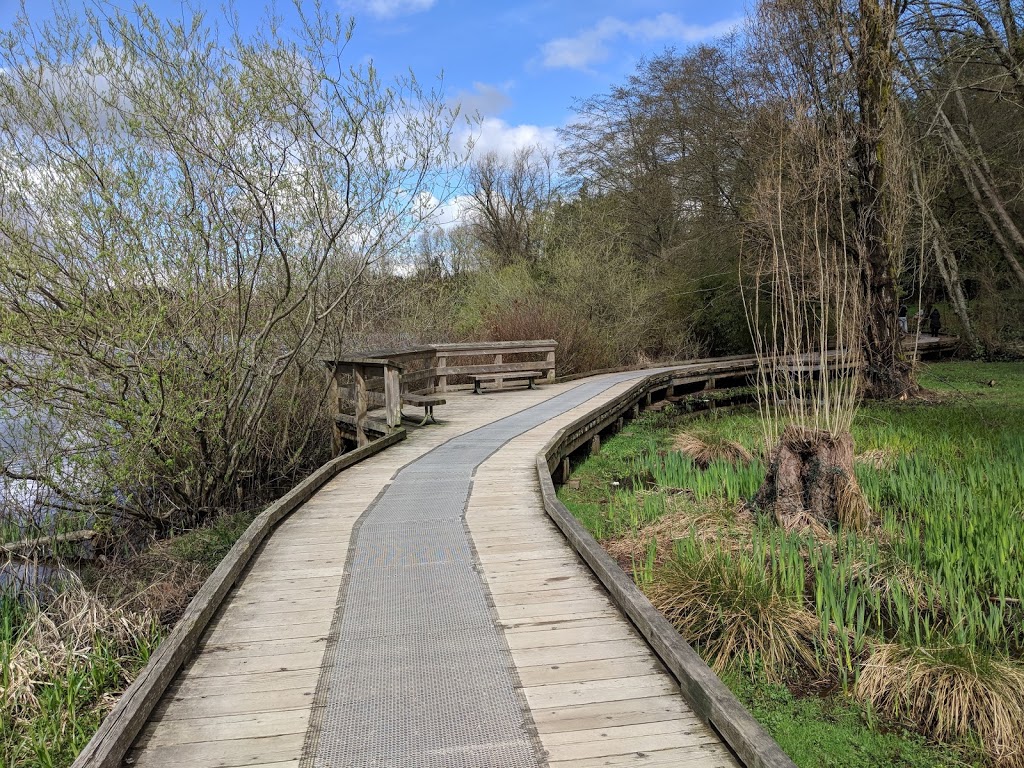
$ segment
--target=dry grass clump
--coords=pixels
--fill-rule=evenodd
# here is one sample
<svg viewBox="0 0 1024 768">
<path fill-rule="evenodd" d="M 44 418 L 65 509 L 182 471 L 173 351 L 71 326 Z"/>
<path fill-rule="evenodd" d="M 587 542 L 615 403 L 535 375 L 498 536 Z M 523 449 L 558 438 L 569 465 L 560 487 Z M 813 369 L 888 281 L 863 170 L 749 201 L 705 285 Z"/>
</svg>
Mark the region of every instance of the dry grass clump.
<svg viewBox="0 0 1024 768">
<path fill-rule="evenodd" d="M 897 457 L 895 452 L 891 449 L 879 448 L 866 451 L 854 457 L 855 463 L 865 464 L 879 470 L 885 470 L 889 469 L 895 464 Z"/>
<path fill-rule="evenodd" d="M 121 690 L 130 683 L 138 656 L 147 656 L 157 637 L 157 622 L 152 614 L 109 607 L 87 591 L 74 579 L 57 588 L 39 588 L 39 598 L 4 597 L 0 663 L 0 713 L 15 729 L 35 727 L 41 719 L 60 720 L 53 727 L 55 732 L 66 733 L 75 729 L 82 710 L 107 712 L 115 698 L 107 693 L 85 701 L 80 700 L 102 678 L 121 676 Z M 66 697 L 56 693 L 65 688 Z"/>
<path fill-rule="evenodd" d="M 748 465 L 754 461 L 753 455 L 740 443 L 727 439 L 709 430 L 698 432 L 682 432 L 676 435 L 673 440 L 673 449 L 690 457 L 696 465 L 703 469 L 707 469 L 712 462 L 723 461 L 732 464 Z"/>
<path fill-rule="evenodd" d="M 977 737 L 994 763 L 1002 768 L 1024 768 L 1024 669 L 1021 665 L 989 657 L 961 648 L 936 649 L 910 648 L 895 644 L 881 644 L 876 647 L 864 665 L 854 691 L 859 698 L 870 703 L 883 715 L 911 724 L 930 737 L 943 742 L 956 742 Z"/>
<path fill-rule="evenodd" d="M 609 554 L 621 563 L 627 563 L 644 557 L 651 541 L 655 541 L 659 564 L 673 552 L 675 543 L 678 539 L 693 537 L 700 541 L 717 541 L 732 540 L 749 542 L 750 515 L 713 499 L 696 505 L 686 494 L 665 496 L 666 513 L 653 522 L 642 525 L 635 531 L 627 533 L 620 537 L 603 541 L 602 545 Z"/>
<path fill-rule="evenodd" d="M 871 522 L 872 514 L 871 508 L 863 492 L 857 483 L 854 477 L 845 474 L 837 481 L 836 492 L 836 509 L 838 523 L 843 530 L 862 531 L 866 529 Z"/>
<path fill-rule="evenodd" d="M 651 602 L 673 623 L 684 638 L 696 645 L 709 665 L 719 673 L 731 662 L 759 666 L 770 680 L 783 680 L 801 671 L 822 674 L 819 623 L 814 615 L 791 596 L 753 559 L 740 552 L 731 552 L 715 544 L 703 545 L 691 540 L 678 541 L 675 556 L 659 569 L 646 591 Z"/>
</svg>

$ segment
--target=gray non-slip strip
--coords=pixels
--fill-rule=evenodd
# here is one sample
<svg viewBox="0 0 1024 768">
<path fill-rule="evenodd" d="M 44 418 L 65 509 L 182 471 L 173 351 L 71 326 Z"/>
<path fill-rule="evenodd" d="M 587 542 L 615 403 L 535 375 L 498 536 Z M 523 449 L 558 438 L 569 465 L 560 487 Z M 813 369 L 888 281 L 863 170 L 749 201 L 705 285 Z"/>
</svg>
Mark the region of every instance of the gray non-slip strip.
<svg viewBox="0 0 1024 768">
<path fill-rule="evenodd" d="M 504 637 L 497 625 L 465 525 L 465 511 L 476 467 L 511 439 L 571 409 L 620 382 L 652 373 L 622 373 L 584 384 L 533 407 L 454 438 L 402 468 L 357 523 L 318 691 L 318 708 L 309 735 L 304 763 L 319 768 L 487 768 L 531 768 L 542 764 L 529 714 Z"/>
</svg>

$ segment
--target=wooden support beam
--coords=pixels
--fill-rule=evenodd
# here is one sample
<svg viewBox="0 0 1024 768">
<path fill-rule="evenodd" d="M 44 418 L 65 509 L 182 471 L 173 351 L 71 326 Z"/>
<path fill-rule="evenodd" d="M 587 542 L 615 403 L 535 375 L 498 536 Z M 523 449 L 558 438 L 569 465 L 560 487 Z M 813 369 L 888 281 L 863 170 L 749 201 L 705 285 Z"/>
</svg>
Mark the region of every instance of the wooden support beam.
<svg viewBox="0 0 1024 768">
<path fill-rule="evenodd" d="M 400 372 L 398 368 L 390 365 L 384 368 L 384 394 L 386 421 L 389 428 L 395 428 L 401 425 L 401 391 Z"/>
<path fill-rule="evenodd" d="M 368 407 L 368 401 L 366 384 L 365 369 L 362 365 L 357 364 L 352 366 L 353 399 L 355 403 L 356 437 L 357 449 L 367 445 L 369 441 L 365 432 L 365 423 Z"/>
<path fill-rule="evenodd" d="M 339 380 L 339 372 L 336 366 L 332 372 L 332 377 L 330 389 L 330 400 L 332 412 L 332 457 L 337 457 L 343 452 L 344 446 L 342 431 L 337 421 L 337 417 L 342 413 L 342 404 L 341 395 L 342 389 Z"/>
<path fill-rule="evenodd" d="M 447 375 L 441 375 L 437 377 L 436 390 L 440 392 L 446 392 L 447 388 Z M 443 369 L 447 367 L 447 355 L 438 355 L 436 359 L 435 369 Z"/>
<path fill-rule="evenodd" d="M 546 353 L 546 361 L 550 366 L 547 372 L 547 379 L 550 381 L 555 378 L 555 351 L 551 350 Z"/>
<path fill-rule="evenodd" d="M 599 433 L 591 439 L 590 444 L 589 450 L 591 455 L 599 453 L 601 445 L 601 438 Z"/>
</svg>

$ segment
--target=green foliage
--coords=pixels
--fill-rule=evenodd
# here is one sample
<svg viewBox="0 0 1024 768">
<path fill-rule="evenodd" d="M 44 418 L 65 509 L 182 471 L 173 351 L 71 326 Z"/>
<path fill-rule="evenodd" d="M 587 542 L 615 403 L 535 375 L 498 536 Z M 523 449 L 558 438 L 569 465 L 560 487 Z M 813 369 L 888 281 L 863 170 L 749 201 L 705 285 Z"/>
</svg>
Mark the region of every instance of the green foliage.
<svg viewBox="0 0 1024 768">
<path fill-rule="evenodd" d="M 911 665 L 906 656 L 893 650 L 879 657 L 874 648 L 921 649 L 912 662 L 920 692 L 905 692 L 914 707 L 895 696 L 890 709 L 938 737 L 959 740 L 967 733 L 942 724 L 981 718 L 952 709 L 983 697 L 1006 716 L 991 715 L 997 725 L 983 735 L 989 754 L 1001 754 L 1005 734 L 1019 732 L 1023 724 L 1014 720 L 1019 703 L 1001 681 L 1024 674 L 1024 463 L 1024 365 L 952 363 L 926 366 L 920 379 L 939 401 L 864 405 L 853 424 L 857 477 L 874 511 L 874 526 L 863 533 L 839 532 L 824 540 L 812 532 L 786 532 L 766 517 L 753 514 L 746 523 L 724 516 L 699 518 L 702 508 L 734 508 L 753 495 L 764 476 L 763 463 L 712 462 L 705 471 L 671 449 L 673 425 L 662 417 L 638 421 L 619 437 L 606 441 L 601 454 L 579 467 L 580 489 L 562 488 L 561 496 L 597 538 L 644 537 L 666 512 L 695 516 L 689 531 L 676 534 L 674 551 L 662 553 L 663 566 L 644 585 L 702 651 L 721 661 L 721 640 L 685 612 L 695 600 L 721 619 L 736 607 L 719 604 L 724 594 L 742 595 L 761 606 L 754 584 L 802 605 L 815 619 L 818 648 L 828 649 L 824 664 L 842 689 L 880 702 L 904 674 L 879 672 L 876 660 L 866 686 L 857 684 L 869 654 L 894 668 Z M 764 456 L 756 413 L 698 416 L 697 423 Z M 765 635 L 761 642 L 738 649 L 731 657 L 734 663 L 776 679 L 787 671 Z M 933 681 L 952 686 L 955 692 L 933 705 L 946 714 L 921 720 Z M 700 573 L 713 566 L 717 589 L 700 591 L 694 586 Z M 674 601 L 666 584 L 689 597 Z M 765 611 L 746 610 L 752 623 Z M 609 478 L 616 478 L 622 490 L 609 490 Z M 675 504 L 681 492 L 693 504 Z M 726 586 L 749 583 L 742 591 Z"/>
<path fill-rule="evenodd" d="M 216 20 L 201 13 L 162 19 L 142 2 L 125 11 L 107 5 L 80 16 L 59 2 L 48 15 L 26 4 L 10 29 L 0 32 L 0 97 L 6 113 L 0 128 L 0 184 L 6 192 L 0 201 L 0 388 L 28 422 L 26 445 L 0 444 L 0 468 L 30 475 L 59 494 L 67 506 L 119 520 L 140 520 L 163 532 L 266 499 L 323 461 L 330 451 L 323 358 L 338 354 L 354 316 L 364 311 L 360 293 L 371 275 L 390 272 L 425 218 L 423 191 L 446 197 L 454 155 L 449 145 L 456 118 L 439 90 L 423 89 L 411 75 L 383 84 L 373 69 L 344 62 L 350 25 L 319 6 L 305 9 L 296 28 L 286 31 L 273 19 L 255 20 L 246 34 L 219 35 Z"/>
<path fill-rule="evenodd" d="M 233 545 L 259 513 L 259 510 L 245 510 L 216 518 L 204 526 L 172 538 L 168 543 L 170 554 L 177 559 L 185 563 L 192 563 L 203 567 L 204 571 L 211 572 L 217 566 Z"/>
<path fill-rule="evenodd" d="M 822 698 L 811 696 L 796 696 L 783 685 L 751 677 L 743 671 L 727 670 L 722 675 L 723 680 L 800 768 L 918 768 L 961 767 L 967 765 L 959 755 L 950 750 L 927 745 L 921 737 L 900 729 L 878 729 L 870 710 L 847 699 L 834 696 Z"/>
</svg>

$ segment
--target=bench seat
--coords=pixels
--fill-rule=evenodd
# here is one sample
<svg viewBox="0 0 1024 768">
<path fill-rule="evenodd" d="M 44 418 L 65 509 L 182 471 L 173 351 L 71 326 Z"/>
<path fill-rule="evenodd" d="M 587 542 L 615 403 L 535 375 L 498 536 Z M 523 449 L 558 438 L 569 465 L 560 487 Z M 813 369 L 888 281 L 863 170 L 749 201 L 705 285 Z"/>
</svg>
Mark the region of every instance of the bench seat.
<svg viewBox="0 0 1024 768">
<path fill-rule="evenodd" d="M 423 395 L 408 393 L 402 393 L 402 403 L 410 405 L 421 406 L 424 408 L 424 418 L 419 422 L 419 426 L 424 426 L 429 421 L 437 424 L 433 411 L 434 406 L 446 404 L 446 400 L 443 396 L 435 394 L 427 394 Z M 402 418 L 410 418 L 403 414 Z"/>
<path fill-rule="evenodd" d="M 527 379 L 528 389 L 536 389 L 535 380 L 545 375 L 543 372 L 535 371 L 521 371 L 517 372 L 480 374 L 473 374 L 470 376 L 473 380 L 474 384 L 474 394 L 482 394 L 481 383 L 487 381 L 495 381 L 500 386 L 506 380 L 512 380 Z"/>
</svg>

